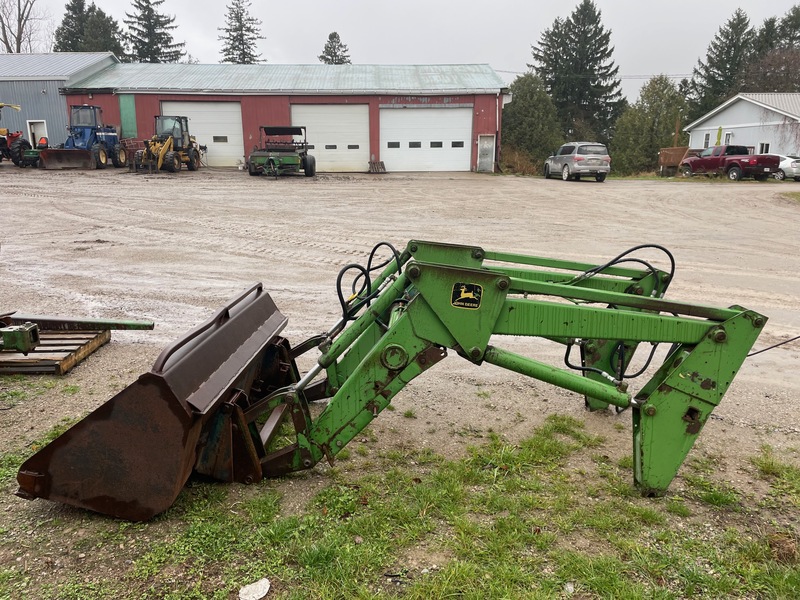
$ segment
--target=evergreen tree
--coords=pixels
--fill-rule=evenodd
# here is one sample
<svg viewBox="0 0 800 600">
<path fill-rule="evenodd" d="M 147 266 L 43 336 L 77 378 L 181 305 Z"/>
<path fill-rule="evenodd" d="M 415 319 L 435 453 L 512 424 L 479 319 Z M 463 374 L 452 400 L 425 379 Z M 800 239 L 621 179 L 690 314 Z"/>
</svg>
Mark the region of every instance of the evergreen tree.
<svg viewBox="0 0 800 600">
<path fill-rule="evenodd" d="M 256 53 L 255 44 L 258 39 L 267 39 L 260 34 L 261 20 L 252 17 L 249 13 L 251 2 L 247 0 L 232 0 L 231 4 L 227 6 L 226 21 L 225 26 L 217 29 L 225 34 L 217 38 L 224 43 L 221 52 L 223 58 L 222 63 L 245 64 L 256 64 L 263 61 L 260 53 Z"/>
<path fill-rule="evenodd" d="M 566 20 L 556 19 L 552 27 L 543 33 L 538 46 L 531 47 L 534 64 L 529 65 L 542 80 L 555 105 L 564 134 L 569 138 L 594 139 L 606 142 L 611 137 L 613 123 L 624 107 L 616 66 L 612 60 L 613 48 L 610 44 L 610 32 L 601 24 L 601 14 L 592 0 L 583 0 Z"/>
<path fill-rule="evenodd" d="M 82 52 L 111 52 L 120 58 L 125 57 L 125 49 L 123 44 L 124 36 L 116 20 L 92 3 L 87 10 L 87 16 L 81 48 Z"/>
<path fill-rule="evenodd" d="M 740 91 L 752 56 L 755 33 L 750 27 L 749 20 L 744 10 L 737 9 L 724 25 L 720 28 L 708 47 L 706 61 L 698 60 L 698 65 L 694 68 L 689 88 L 690 98 L 690 120 L 696 119 L 710 111 L 722 102 Z"/>
<path fill-rule="evenodd" d="M 545 88 L 552 97 L 562 98 L 567 94 L 570 82 L 569 78 L 562 75 L 564 62 L 563 55 L 568 49 L 569 43 L 566 37 L 566 22 L 560 18 L 556 18 L 551 28 L 545 30 L 542 35 L 539 46 L 532 46 L 532 54 L 535 65 L 526 65 L 535 71 L 544 84 Z"/>
<path fill-rule="evenodd" d="M 773 16 L 765 19 L 759 29 L 755 32 L 753 40 L 753 52 L 758 57 L 763 57 L 777 47 L 778 41 L 778 31 L 779 25 L 777 17 Z"/>
<path fill-rule="evenodd" d="M 641 89 L 639 97 L 636 102 L 625 110 L 616 123 L 612 152 L 614 159 L 614 170 L 622 174 L 656 171 L 658 163 L 658 153 L 661 148 L 675 146 L 685 142 L 687 136 L 679 130 L 685 124 L 686 102 L 677 85 L 663 74 L 650 79 Z M 675 138 L 675 130 L 679 131 L 677 145 Z"/>
<path fill-rule="evenodd" d="M 130 28 L 127 36 L 131 49 L 131 58 L 134 62 L 151 63 L 171 63 L 178 62 L 184 55 L 184 43 L 175 43 L 171 31 L 178 27 L 173 24 L 176 18 L 160 14 L 156 9 L 166 0 L 133 0 L 134 14 L 125 13 L 127 18 L 122 21 Z"/>
<path fill-rule="evenodd" d="M 562 143 L 562 135 L 557 119 L 556 109 L 546 91 L 542 80 L 531 72 L 516 78 L 509 88 L 512 96 L 512 101 L 503 108 L 502 118 L 503 146 L 510 146 L 527 153 L 532 161 L 541 165 L 549 154 Z"/>
<path fill-rule="evenodd" d="M 337 64 L 351 64 L 347 45 L 343 44 L 338 33 L 335 31 L 329 34 L 328 39 L 323 49 L 322 54 L 318 56 L 320 62 L 331 65 Z"/>
<path fill-rule="evenodd" d="M 65 7 L 65 14 L 60 25 L 55 29 L 53 51 L 56 52 L 78 52 L 82 43 L 87 18 L 85 0 L 70 0 Z"/>
<path fill-rule="evenodd" d="M 779 22 L 777 36 L 778 42 L 776 45 L 781 48 L 800 48 L 800 5 L 794 5 Z"/>
<path fill-rule="evenodd" d="M 53 47 L 53 52 L 111 52 L 120 57 L 124 57 L 125 51 L 122 41 L 124 37 L 117 21 L 108 15 L 93 3 L 86 7 L 85 0 L 72 0 L 65 6 L 66 12 L 61 24 L 55 31 L 55 41 Z"/>
</svg>

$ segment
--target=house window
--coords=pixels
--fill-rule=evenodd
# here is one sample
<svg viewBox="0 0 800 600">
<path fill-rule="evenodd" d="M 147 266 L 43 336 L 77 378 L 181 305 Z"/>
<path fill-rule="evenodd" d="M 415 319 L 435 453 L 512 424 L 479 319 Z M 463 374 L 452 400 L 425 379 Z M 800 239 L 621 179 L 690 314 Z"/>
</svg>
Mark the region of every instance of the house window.
<svg viewBox="0 0 800 600">
<path fill-rule="evenodd" d="M 759 144 L 759 154 L 766 154 L 770 152 L 770 143 L 767 143 L 763 142 Z"/>
<path fill-rule="evenodd" d="M 228 141 L 228 137 L 226 136 L 212 136 L 212 139 L 214 143 L 227 143 Z"/>
<path fill-rule="evenodd" d="M 349 150 L 352 150 L 359 149 L 359 145 L 357 144 L 349 144 L 348 147 Z"/>
<path fill-rule="evenodd" d="M 443 146 L 443 142 L 439 141 L 433 141 L 431 142 L 430 143 L 430 148 L 442 148 Z"/>
<path fill-rule="evenodd" d="M 400 142 L 388 142 L 387 147 L 391 149 L 399 149 L 400 147 Z"/>
<path fill-rule="evenodd" d="M 337 149 L 337 145 L 325 145 L 325 149 L 328 150 L 333 150 Z"/>
<path fill-rule="evenodd" d="M 464 142 L 462 141 L 454 141 L 451 143 L 451 147 L 454 148 L 463 148 L 464 146 Z"/>
<path fill-rule="evenodd" d="M 704 135 L 703 148 L 708 148 L 710 143 L 710 133 L 707 133 Z"/>
<path fill-rule="evenodd" d="M 413 142 L 409 142 L 409 148 L 421 148 L 421 142 L 417 141 Z"/>
<path fill-rule="evenodd" d="M 724 145 L 729 145 L 731 142 L 732 136 L 732 132 L 726 132 L 724 136 Z"/>
</svg>

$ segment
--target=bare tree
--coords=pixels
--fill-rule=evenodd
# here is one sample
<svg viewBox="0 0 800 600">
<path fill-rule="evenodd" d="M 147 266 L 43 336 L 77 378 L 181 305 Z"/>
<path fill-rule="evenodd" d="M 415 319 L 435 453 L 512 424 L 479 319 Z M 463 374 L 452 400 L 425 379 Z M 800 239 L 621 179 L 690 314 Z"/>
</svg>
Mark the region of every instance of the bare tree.
<svg viewBox="0 0 800 600">
<path fill-rule="evenodd" d="M 769 52 L 762 58 L 751 63 L 745 78 L 742 91 L 759 93 L 795 93 L 800 92 L 800 48 L 778 48 Z"/>
<path fill-rule="evenodd" d="M 52 34 L 48 29 L 48 15 L 36 6 L 37 0 L 0 0 L 0 50 L 9 53 L 28 53 L 43 49 L 48 41 L 42 38 Z"/>
</svg>

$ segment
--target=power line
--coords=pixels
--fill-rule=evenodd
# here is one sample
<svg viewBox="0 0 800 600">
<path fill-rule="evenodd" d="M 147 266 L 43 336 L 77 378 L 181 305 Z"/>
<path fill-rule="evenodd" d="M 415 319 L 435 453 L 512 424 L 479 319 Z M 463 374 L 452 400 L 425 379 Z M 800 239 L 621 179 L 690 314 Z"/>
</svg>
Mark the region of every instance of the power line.
<svg viewBox="0 0 800 600">
<path fill-rule="evenodd" d="M 656 75 L 652 74 L 650 75 L 622 75 L 618 76 L 618 79 L 629 80 L 648 80 L 657 76 L 661 76 L 672 79 L 677 79 L 690 78 L 694 75 L 690 73 L 668 74 L 660 73 Z M 531 71 L 522 72 L 509 70 L 494 69 L 497 73 L 502 73 L 518 75 L 525 75 Z M 575 75 L 571 75 L 571 77 L 578 77 Z"/>
</svg>

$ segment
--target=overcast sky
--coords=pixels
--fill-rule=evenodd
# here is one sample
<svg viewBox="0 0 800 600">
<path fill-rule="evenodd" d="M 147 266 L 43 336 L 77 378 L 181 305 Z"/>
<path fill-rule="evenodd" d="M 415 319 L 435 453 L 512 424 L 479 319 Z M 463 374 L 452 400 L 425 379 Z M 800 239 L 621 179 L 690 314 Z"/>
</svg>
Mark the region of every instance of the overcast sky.
<svg viewBox="0 0 800 600">
<path fill-rule="evenodd" d="M 550 27 L 556 17 L 568 17 L 580 0 L 535 1 L 411 0 L 390 3 L 385 0 L 292 0 L 253 0 L 250 14 L 261 20 L 264 39 L 257 46 L 267 62 L 281 64 L 316 64 L 329 32 L 336 31 L 348 47 L 353 64 L 438 64 L 489 63 L 508 83 L 527 70 L 526 63 L 531 62 L 531 44 L 538 44 L 542 31 Z M 645 0 L 595 0 L 605 27 L 610 30 L 615 62 L 619 67 L 624 94 L 634 102 L 642 84 L 655 74 L 689 77 L 699 57 L 705 58 L 708 43 L 740 4 L 726 0 L 672 0 L 664 3 Z M 203 64 L 220 62 L 219 27 L 224 24 L 227 0 L 165 0 L 158 12 L 176 17 L 175 41 L 186 42 L 186 50 Z M 782 15 L 800 0 L 774 0 L 740 3 L 754 25 L 760 25 L 765 17 Z M 130 0 L 94 0 L 95 4 L 122 23 L 126 12 L 133 12 Z M 62 21 L 66 0 L 37 0 L 37 5 L 49 11 L 55 27 Z"/>
</svg>

